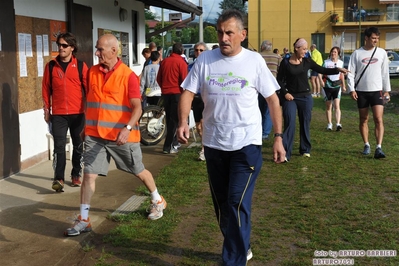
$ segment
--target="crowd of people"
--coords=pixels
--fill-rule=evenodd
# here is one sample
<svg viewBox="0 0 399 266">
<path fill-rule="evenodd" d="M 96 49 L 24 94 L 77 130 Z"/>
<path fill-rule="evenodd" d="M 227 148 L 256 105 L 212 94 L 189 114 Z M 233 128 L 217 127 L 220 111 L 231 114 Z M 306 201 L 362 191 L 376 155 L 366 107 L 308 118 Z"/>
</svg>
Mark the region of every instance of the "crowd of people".
<svg viewBox="0 0 399 266">
<path fill-rule="evenodd" d="M 253 256 L 250 243 L 252 194 L 262 166 L 262 141 L 273 138 L 273 159 L 275 163 L 288 163 L 292 158 L 296 126 L 296 115 L 299 120 L 299 155 L 310 158 L 311 150 L 310 124 L 312 116 L 313 100 L 312 93 L 323 94 L 326 105 L 327 131 L 333 130 L 332 117 L 332 106 L 335 111 L 336 131 L 342 131 L 340 104 L 341 91 L 347 91 L 344 75 L 348 75 L 348 89 L 352 98 L 357 101 L 360 119 L 359 128 L 364 144 L 363 155 L 371 154 L 368 133 L 368 113 L 371 106 L 375 127 L 376 147 L 374 158 L 378 159 L 386 157 L 381 147 L 384 132 L 383 117 L 383 98 L 389 98 L 390 87 L 387 56 L 384 50 L 377 47 L 380 32 L 374 27 L 365 29 L 365 45 L 352 54 L 348 69 L 343 68 L 343 63 L 339 58 L 340 51 L 338 47 L 331 48 L 328 58 L 324 62 L 314 43 L 309 47 L 305 38 L 298 38 L 292 45 L 292 53 L 285 47 L 281 56 L 270 40 L 262 41 L 259 53 L 243 48 L 240 43 L 247 37 L 240 11 L 230 9 L 223 12 L 217 20 L 218 44 L 209 51 L 205 43 L 200 42 L 194 45 L 195 58 L 191 65 L 183 58 L 184 48 L 181 43 L 174 43 L 170 57 L 162 58 L 162 48 L 152 43 L 141 52 L 146 61 L 139 77 L 118 58 L 118 40 L 111 33 L 100 36 L 96 44 L 96 53 L 99 63 L 89 68 L 76 58 L 77 47 L 76 38 L 70 33 L 60 34 L 57 39 L 59 56 L 46 65 L 42 86 L 44 118 L 49 124 L 54 138 L 54 178 L 51 187 L 57 192 L 64 192 L 66 159 L 65 154 L 66 133 L 69 128 L 73 144 L 73 153 L 71 179 L 71 186 L 81 186 L 80 213 L 73 226 L 64 231 L 65 236 L 75 236 L 92 230 L 89 213 L 97 175 L 107 175 L 110 158 L 114 160 L 118 169 L 134 175 L 142 181 L 151 195 L 148 219 L 155 220 L 160 219 L 167 204 L 159 192 L 152 175 L 143 165 L 140 144 L 139 120 L 144 106 L 148 104 L 156 104 L 161 96 L 166 112 L 167 133 L 162 152 L 166 154 L 176 154 L 180 145 L 188 143 L 190 132 L 188 122 L 189 112 L 193 111 L 197 128 L 202 144 L 199 160 L 206 161 L 210 190 L 216 218 L 224 238 L 222 252 L 223 265 L 245 265 Z M 75 101 L 64 101 L 68 97 Z M 374 58 L 376 63 L 368 64 Z"/>
</svg>

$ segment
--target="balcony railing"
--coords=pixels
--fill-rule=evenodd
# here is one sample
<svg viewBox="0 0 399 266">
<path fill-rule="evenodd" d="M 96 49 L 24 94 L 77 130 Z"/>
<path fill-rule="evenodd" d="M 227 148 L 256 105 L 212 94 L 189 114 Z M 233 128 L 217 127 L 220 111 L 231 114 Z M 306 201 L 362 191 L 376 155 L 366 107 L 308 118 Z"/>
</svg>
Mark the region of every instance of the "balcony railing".
<svg viewBox="0 0 399 266">
<path fill-rule="evenodd" d="M 391 10 L 369 9 L 365 9 L 362 11 L 353 12 L 352 10 L 346 10 L 345 12 L 342 10 L 336 10 L 331 12 L 330 22 L 334 23 L 341 22 L 359 22 L 360 19 L 362 22 L 373 21 L 395 22 L 399 22 L 399 10 Z"/>
</svg>

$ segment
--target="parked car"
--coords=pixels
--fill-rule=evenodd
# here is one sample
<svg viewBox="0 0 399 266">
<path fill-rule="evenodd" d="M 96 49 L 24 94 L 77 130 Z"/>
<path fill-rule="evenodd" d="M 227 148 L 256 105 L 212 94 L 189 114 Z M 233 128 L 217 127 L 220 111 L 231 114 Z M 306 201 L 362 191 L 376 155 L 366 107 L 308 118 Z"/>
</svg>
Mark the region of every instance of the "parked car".
<svg viewBox="0 0 399 266">
<path fill-rule="evenodd" d="M 387 51 L 388 58 L 390 59 L 389 70 L 390 77 L 399 76 L 399 56 L 396 52 L 392 51 Z"/>
</svg>

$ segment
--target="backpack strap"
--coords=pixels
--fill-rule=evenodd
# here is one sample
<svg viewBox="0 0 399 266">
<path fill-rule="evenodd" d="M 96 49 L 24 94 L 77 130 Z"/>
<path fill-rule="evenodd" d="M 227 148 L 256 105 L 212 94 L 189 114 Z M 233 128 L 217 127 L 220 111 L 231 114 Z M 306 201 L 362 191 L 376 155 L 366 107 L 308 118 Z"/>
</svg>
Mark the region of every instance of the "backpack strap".
<svg viewBox="0 0 399 266">
<path fill-rule="evenodd" d="M 55 61 L 53 60 L 52 59 L 49 63 L 49 72 L 50 88 L 50 94 L 51 96 L 53 91 L 52 86 L 53 86 L 52 81 L 52 72 L 55 65 Z"/>
<path fill-rule="evenodd" d="M 81 84 L 82 94 L 84 100 L 86 96 L 85 89 L 83 83 L 83 61 L 82 61 L 78 59 L 77 58 L 78 63 L 78 67 L 79 77 Z"/>
</svg>

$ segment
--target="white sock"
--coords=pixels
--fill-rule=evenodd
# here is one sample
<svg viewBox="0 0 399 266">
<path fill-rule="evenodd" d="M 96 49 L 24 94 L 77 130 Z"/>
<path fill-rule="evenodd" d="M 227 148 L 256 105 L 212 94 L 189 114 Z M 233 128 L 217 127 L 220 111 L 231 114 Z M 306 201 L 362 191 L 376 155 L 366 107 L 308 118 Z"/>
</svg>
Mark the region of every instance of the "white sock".
<svg viewBox="0 0 399 266">
<path fill-rule="evenodd" d="M 381 144 L 378 144 L 376 147 L 377 149 L 380 148 L 381 148 Z"/>
<path fill-rule="evenodd" d="M 156 189 L 152 192 L 151 193 L 151 201 L 155 201 L 157 202 L 162 201 L 162 199 L 160 195 L 161 194 L 159 194 L 157 189 Z"/>
<path fill-rule="evenodd" d="M 366 142 L 365 145 L 370 146 L 369 142 Z"/>
<path fill-rule="evenodd" d="M 85 220 L 89 219 L 88 218 L 90 207 L 90 205 L 88 204 L 81 204 L 80 207 L 81 219 Z"/>
</svg>

